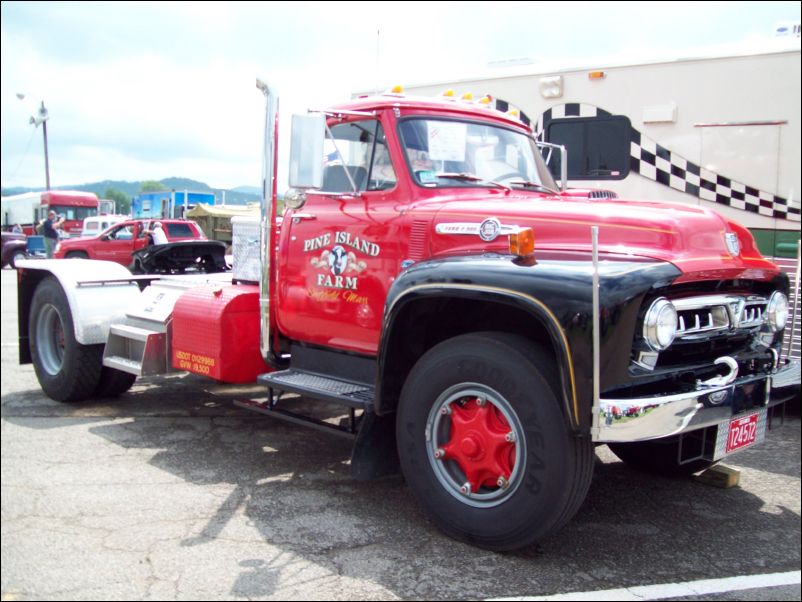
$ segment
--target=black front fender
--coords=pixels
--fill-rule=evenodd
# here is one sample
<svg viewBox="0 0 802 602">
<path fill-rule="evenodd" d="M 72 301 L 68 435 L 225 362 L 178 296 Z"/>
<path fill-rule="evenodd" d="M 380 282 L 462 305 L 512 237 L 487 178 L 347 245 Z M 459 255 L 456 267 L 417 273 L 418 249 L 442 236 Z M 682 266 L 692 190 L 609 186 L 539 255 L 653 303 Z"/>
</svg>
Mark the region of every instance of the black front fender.
<svg viewBox="0 0 802 602">
<path fill-rule="evenodd" d="M 382 339 L 379 352 L 379 374 L 383 376 L 377 386 L 376 405 L 378 414 L 395 411 L 403 382 L 420 354 L 446 338 L 470 332 L 499 330 L 519 334 L 533 339 L 552 352 L 558 374 L 552 375 L 552 385 L 563 402 L 563 410 L 570 427 L 585 432 L 590 425 L 592 401 L 592 267 L 588 253 L 552 253 L 535 259 L 523 260 L 508 256 L 492 254 L 431 260 L 417 264 L 400 275 L 391 288 L 385 308 Z M 602 334 L 602 369 L 606 377 L 627 370 L 637 315 L 642 298 L 652 287 L 665 285 L 680 273 L 674 266 L 661 262 L 605 257 L 600 266 L 600 287 Z"/>
</svg>

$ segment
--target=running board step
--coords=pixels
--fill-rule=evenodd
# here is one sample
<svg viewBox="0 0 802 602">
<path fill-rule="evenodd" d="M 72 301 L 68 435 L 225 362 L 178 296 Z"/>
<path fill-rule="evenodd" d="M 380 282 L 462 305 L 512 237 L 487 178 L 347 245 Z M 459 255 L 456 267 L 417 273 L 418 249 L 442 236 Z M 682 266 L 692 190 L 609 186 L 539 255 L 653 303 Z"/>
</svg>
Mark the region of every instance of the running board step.
<svg viewBox="0 0 802 602">
<path fill-rule="evenodd" d="M 264 374 L 258 377 L 258 382 L 273 390 L 292 392 L 303 396 L 346 406 L 351 408 L 372 411 L 374 395 L 374 388 L 368 385 L 335 379 L 317 374 L 292 369 Z"/>
</svg>

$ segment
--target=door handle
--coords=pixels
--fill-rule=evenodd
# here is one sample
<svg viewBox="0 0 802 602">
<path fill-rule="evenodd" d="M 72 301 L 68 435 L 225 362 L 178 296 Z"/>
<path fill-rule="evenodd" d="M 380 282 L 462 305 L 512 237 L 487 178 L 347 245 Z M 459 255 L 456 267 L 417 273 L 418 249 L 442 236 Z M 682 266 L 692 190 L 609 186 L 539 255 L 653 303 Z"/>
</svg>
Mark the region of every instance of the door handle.
<svg viewBox="0 0 802 602">
<path fill-rule="evenodd" d="M 306 213 L 294 213 L 292 216 L 293 223 L 296 224 L 300 223 L 303 220 L 316 220 L 316 214 Z"/>
</svg>

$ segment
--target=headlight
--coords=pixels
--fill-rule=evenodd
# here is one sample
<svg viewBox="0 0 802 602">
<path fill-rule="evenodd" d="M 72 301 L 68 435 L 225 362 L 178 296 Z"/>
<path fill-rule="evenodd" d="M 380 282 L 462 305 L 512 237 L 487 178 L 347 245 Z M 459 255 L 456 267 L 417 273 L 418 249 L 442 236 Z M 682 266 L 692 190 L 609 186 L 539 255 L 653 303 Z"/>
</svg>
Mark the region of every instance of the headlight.
<svg viewBox="0 0 802 602">
<path fill-rule="evenodd" d="M 643 329 L 643 336 L 647 343 L 653 351 L 662 351 L 669 347 L 673 342 L 677 329 L 677 313 L 675 308 L 671 302 L 665 298 L 659 298 L 652 303 L 645 315 Z"/>
<path fill-rule="evenodd" d="M 782 293 L 778 291 L 773 293 L 769 301 L 767 308 L 768 324 L 773 332 L 778 332 L 784 329 L 786 325 L 788 316 L 788 298 Z"/>
</svg>

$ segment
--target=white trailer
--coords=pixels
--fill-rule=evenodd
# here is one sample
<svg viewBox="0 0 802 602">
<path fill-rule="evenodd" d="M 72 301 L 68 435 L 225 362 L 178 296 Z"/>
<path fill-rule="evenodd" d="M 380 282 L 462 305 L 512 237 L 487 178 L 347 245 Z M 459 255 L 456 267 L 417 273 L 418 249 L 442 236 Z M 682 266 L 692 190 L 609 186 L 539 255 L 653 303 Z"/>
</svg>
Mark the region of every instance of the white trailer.
<svg viewBox="0 0 802 602">
<path fill-rule="evenodd" d="M 25 226 L 30 226 L 35 220 L 36 209 L 41 205 L 41 198 L 42 192 L 29 192 L 16 195 L 7 196 L 3 196 L 1 200 L 2 204 L 2 230 L 10 230 L 14 225 L 19 224 Z"/>
<path fill-rule="evenodd" d="M 614 191 L 619 197 L 673 201 L 707 206 L 751 229 L 765 255 L 796 256 L 800 217 L 800 53 L 797 40 L 795 49 L 746 55 L 714 56 L 648 63 L 616 64 L 590 64 L 583 68 L 559 69 L 537 69 L 531 65 L 518 72 L 404 87 L 407 93 L 431 96 L 452 88 L 457 98 L 471 91 L 476 99 L 488 93 L 502 109 L 509 103 L 520 109 L 541 140 L 567 146 L 568 154 L 568 177 L 570 187 L 600 187 Z"/>
<path fill-rule="evenodd" d="M 532 127 L 539 140 L 566 146 L 568 187 L 608 189 L 623 199 L 631 198 L 688 203 L 708 207 L 750 229 L 761 251 L 792 275 L 792 303 L 799 303 L 799 282 L 794 278 L 800 251 L 800 168 L 802 161 L 800 51 L 798 38 L 781 50 L 739 54 L 705 56 L 665 61 L 591 64 L 570 68 L 540 68 L 530 65 L 478 77 L 404 86 L 405 93 L 432 96 L 451 90 L 456 99 L 470 93 L 475 100 L 490 94 L 497 109 L 515 108 Z M 786 340 L 785 353 L 799 359 L 802 349 L 799 317 Z M 557 178 L 560 174 L 559 153 L 554 153 L 550 166 Z"/>
</svg>

